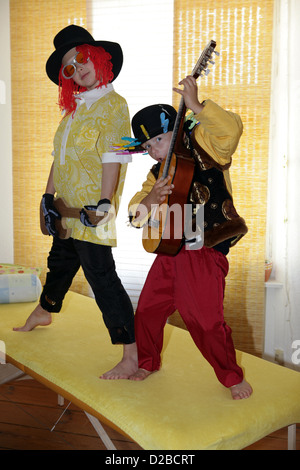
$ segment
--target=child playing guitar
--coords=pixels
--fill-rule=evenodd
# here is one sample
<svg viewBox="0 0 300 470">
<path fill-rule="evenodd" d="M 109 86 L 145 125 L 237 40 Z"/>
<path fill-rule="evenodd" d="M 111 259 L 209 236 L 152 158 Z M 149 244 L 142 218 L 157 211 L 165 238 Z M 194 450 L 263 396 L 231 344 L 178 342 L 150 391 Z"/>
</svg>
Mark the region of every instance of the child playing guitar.
<svg viewBox="0 0 300 470">
<path fill-rule="evenodd" d="M 138 351 L 139 370 L 130 377 L 131 380 L 143 380 L 161 367 L 161 352 L 163 344 L 163 329 L 168 318 L 177 308 L 197 347 L 212 366 L 219 381 L 231 391 L 232 398 L 236 400 L 250 397 L 252 389 L 244 378 L 242 369 L 238 366 L 230 328 L 225 322 L 223 312 L 223 303 L 225 280 L 228 270 L 228 261 L 226 256 L 230 248 L 248 231 L 244 221 L 238 214 L 233 205 L 231 184 L 228 169 L 242 133 L 243 126 L 239 116 L 223 109 L 211 100 L 200 103 L 198 99 L 198 91 L 195 77 L 188 76 L 180 82 L 184 89 L 173 89 L 183 97 L 186 107 L 193 111 L 197 123 L 192 130 L 185 126 L 186 140 L 194 166 L 194 170 L 190 189 L 186 201 L 196 210 L 199 205 L 204 205 L 204 218 L 203 227 L 198 227 L 197 236 L 202 237 L 202 243 L 198 244 L 184 232 L 178 253 L 172 254 L 159 252 L 151 268 L 140 296 L 135 318 L 135 328 Z M 132 127 L 136 141 L 130 144 L 145 151 L 158 162 L 149 172 L 141 190 L 132 199 L 129 204 L 129 211 L 131 222 L 134 226 L 141 226 L 148 218 L 152 208 L 163 203 L 176 189 L 171 176 L 159 177 L 159 170 L 166 157 L 172 139 L 176 113 L 175 109 L 165 104 L 157 104 L 140 110 L 132 119 Z"/>
</svg>

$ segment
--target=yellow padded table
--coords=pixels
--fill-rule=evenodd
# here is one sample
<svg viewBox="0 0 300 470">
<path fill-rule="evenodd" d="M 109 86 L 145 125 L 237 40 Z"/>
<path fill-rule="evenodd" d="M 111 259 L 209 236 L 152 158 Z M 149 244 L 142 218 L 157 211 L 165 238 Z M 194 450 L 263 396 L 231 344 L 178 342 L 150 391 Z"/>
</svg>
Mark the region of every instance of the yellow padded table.
<svg viewBox="0 0 300 470">
<path fill-rule="evenodd" d="M 141 383 L 128 380 L 107 381 L 99 379 L 100 375 L 114 366 L 121 358 L 123 346 L 112 346 L 106 329 L 94 300 L 69 291 L 65 300 L 62 312 L 54 315 L 54 322 L 49 327 L 39 327 L 31 332 L 13 332 L 12 327 L 22 325 L 36 303 L 0 304 L 0 339 L 6 348 L 7 360 L 101 421 L 109 424 L 134 440 L 145 450 L 219 450 L 242 449 L 276 430 L 300 422 L 300 373 L 268 362 L 248 354 L 237 351 L 238 362 L 245 371 L 245 376 L 254 388 L 253 396 L 246 400 L 233 401 L 230 392 L 218 382 L 211 367 L 202 357 L 187 332 L 170 325 L 166 325 L 162 369 Z"/>
</svg>

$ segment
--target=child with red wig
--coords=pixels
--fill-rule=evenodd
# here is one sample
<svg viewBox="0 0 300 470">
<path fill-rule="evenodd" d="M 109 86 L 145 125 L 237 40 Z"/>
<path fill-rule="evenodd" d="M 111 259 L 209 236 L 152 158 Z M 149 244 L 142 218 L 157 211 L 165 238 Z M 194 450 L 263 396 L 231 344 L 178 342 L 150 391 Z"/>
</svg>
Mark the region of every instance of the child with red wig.
<svg viewBox="0 0 300 470">
<path fill-rule="evenodd" d="M 92 84 L 92 87 L 102 87 L 113 81 L 114 76 L 112 72 L 112 67 L 111 56 L 100 46 L 97 47 L 87 44 L 76 46 L 75 51 L 71 48 L 72 53 L 78 54 L 76 60 L 80 60 L 79 65 L 83 66 L 90 62 L 92 63 L 95 71 L 95 84 Z M 77 75 L 73 64 L 62 64 L 59 73 L 59 105 L 61 110 L 65 111 L 67 115 L 76 110 L 76 102 L 75 98 L 78 93 L 83 92 L 91 88 L 87 85 L 85 86 L 77 83 L 78 79 L 78 72 Z M 67 59 L 63 59 L 63 63 L 67 63 Z M 73 72 L 75 76 L 71 76 Z"/>
<path fill-rule="evenodd" d="M 112 147 L 131 131 L 128 109 L 125 99 L 115 92 L 112 84 L 122 68 L 123 58 L 122 50 L 119 44 L 107 41 L 95 41 L 88 31 L 76 25 L 70 25 L 59 32 L 54 39 L 55 50 L 48 59 L 46 66 L 47 75 L 59 88 L 59 106 L 65 112 L 54 138 L 54 159 L 41 205 L 46 229 L 53 238 L 53 243 L 48 259 L 48 271 L 39 304 L 21 328 L 15 328 L 15 331 L 30 331 L 36 327 L 49 325 L 52 321 L 52 313 L 60 311 L 65 296 L 80 265 L 93 291 L 96 302 L 100 309 L 112 343 L 123 345 L 123 356 L 121 361 L 112 369 L 100 376 L 105 379 L 126 379 L 137 370 L 137 357 L 134 333 L 134 314 L 131 302 L 116 272 L 112 249 L 116 244 L 115 216 L 118 210 L 127 168 L 128 156 L 119 155 L 112 151 Z M 63 198 L 68 207 L 81 209 L 79 218 L 67 217 L 64 222 L 71 233 L 70 238 L 61 239 L 57 230 L 57 219 L 61 218 L 54 201 L 55 193 L 57 198 Z M 88 210 L 94 210 L 103 217 L 99 226 L 89 219 Z"/>
</svg>

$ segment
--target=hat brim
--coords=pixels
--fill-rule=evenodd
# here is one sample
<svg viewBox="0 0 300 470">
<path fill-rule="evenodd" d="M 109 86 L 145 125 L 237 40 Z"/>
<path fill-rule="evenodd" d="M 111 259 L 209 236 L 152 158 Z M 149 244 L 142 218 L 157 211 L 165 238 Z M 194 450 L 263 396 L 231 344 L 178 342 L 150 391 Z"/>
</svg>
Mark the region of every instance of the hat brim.
<svg viewBox="0 0 300 470">
<path fill-rule="evenodd" d="M 101 46 L 110 54 L 112 58 L 111 61 L 113 65 L 112 71 L 114 76 L 113 81 L 116 79 L 120 72 L 123 64 L 123 53 L 121 47 L 118 43 L 107 41 L 88 41 L 82 42 L 74 41 L 73 43 L 69 43 L 54 51 L 51 55 L 47 61 L 46 66 L 46 72 L 51 81 L 52 81 L 57 85 L 59 85 L 59 73 L 64 55 L 71 49 L 80 45 L 87 44 L 97 47 Z"/>
</svg>

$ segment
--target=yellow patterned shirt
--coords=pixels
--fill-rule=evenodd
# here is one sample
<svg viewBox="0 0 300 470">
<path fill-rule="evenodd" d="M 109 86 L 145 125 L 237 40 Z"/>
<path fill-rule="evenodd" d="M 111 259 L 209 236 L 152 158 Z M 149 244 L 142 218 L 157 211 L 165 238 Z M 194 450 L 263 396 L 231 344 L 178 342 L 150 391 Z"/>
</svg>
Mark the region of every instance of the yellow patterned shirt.
<svg viewBox="0 0 300 470">
<path fill-rule="evenodd" d="M 110 84 L 104 87 L 82 93 L 76 98 L 77 106 L 75 113 L 67 116 L 62 120 L 54 137 L 54 184 L 56 192 L 56 197 L 62 197 L 69 207 L 76 207 L 81 208 L 86 205 L 97 205 L 100 198 L 102 175 L 102 164 L 106 161 L 117 161 L 121 162 L 118 182 L 111 202 L 116 215 L 117 214 L 123 189 L 127 166 L 123 159 L 112 152 L 111 146 L 122 143 L 121 136 L 130 135 L 130 124 L 128 108 L 126 100 L 114 91 L 113 86 Z M 115 216 L 108 223 L 94 228 L 84 226 L 79 219 L 69 218 L 65 219 L 67 227 L 72 229 L 72 237 L 76 239 L 104 245 L 116 246 L 116 237 Z"/>
</svg>

